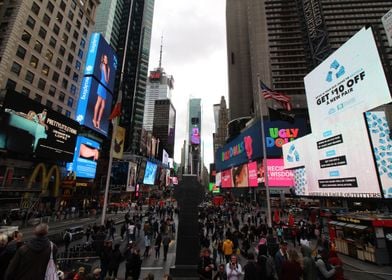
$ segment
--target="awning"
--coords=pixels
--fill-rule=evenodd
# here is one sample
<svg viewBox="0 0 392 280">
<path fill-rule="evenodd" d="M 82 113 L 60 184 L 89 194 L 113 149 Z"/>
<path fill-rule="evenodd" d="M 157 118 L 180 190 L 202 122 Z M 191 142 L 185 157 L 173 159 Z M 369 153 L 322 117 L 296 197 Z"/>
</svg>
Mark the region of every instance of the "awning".
<svg viewBox="0 0 392 280">
<path fill-rule="evenodd" d="M 354 224 L 346 224 L 345 227 L 354 228 L 356 228 L 358 226 Z"/>
<path fill-rule="evenodd" d="M 346 224 L 346 223 L 335 221 L 330 221 L 329 224 L 339 226 L 345 226 Z"/>
<path fill-rule="evenodd" d="M 367 226 L 360 225 L 356 225 L 355 228 L 362 230 L 367 228 Z"/>
</svg>

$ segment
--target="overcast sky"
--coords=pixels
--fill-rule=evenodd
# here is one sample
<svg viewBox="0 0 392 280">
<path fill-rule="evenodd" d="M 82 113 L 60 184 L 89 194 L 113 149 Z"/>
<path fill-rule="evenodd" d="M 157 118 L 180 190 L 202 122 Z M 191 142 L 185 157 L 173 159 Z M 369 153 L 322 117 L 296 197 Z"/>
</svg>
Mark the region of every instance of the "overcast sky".
<svg viewBox="0 0 392 280">
<path fill-rule="evenodd" d="M 213 161 L 213 149 L 212 134 L 215 130 L 213 114 L 213 104 L 219 103 L 222 95 L 227 99 L 228 90 L 227 85 L 226 37 L 225 18 L 225 0 L 155 0 L 155 4 L 149 70 L 158 67 L 161 36 L 163 35 L 163 53 L 162 66 L 168 75 L 173 75 L 175 81 L 172 99 L 177 114 L 176 125 L 175 161 L 180 163 L 181 157 L 181 147 L 187 135 L 187 111 L 189 98 L 202 98 L 202 123 L 201 134 L 204 145 L 204 161 L 207 168 Z"/>
</svg>

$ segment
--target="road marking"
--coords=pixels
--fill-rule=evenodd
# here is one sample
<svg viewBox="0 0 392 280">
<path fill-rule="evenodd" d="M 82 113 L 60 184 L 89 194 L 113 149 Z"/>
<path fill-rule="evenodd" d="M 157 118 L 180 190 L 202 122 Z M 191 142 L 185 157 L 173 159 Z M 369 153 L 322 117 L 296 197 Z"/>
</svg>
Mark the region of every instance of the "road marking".
<svg viewBox="0 0 392 280">
<path fill-rule="evenodd" d="M 141 270 L 163 270 L 163 267 L 141 267 Z"/>
</svg>

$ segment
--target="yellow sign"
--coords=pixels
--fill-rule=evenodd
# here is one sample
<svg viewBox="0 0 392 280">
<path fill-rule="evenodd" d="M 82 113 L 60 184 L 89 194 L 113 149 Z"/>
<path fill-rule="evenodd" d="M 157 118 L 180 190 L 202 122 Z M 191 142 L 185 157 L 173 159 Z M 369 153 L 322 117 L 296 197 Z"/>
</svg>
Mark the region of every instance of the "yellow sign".
<svg viewBox="0 0 392 280">
<path fill-rule="evenodd" d="M 36 179 L 39 178 L 41 179 L 41 187 L 42 193 L 43 193 L 49 190 L 48 189 L 50 180 L 51 182 L 51 178 L 53 175 L 54 182 L 54 186 L 55 187 L 48 191 L 50 191 L 51 191 L 52 196 L 56 197 L 59 195 L 60 177 L 60 171 L 58 166 L 56 165 L 51 166 L 48 172 L 46 167 L 43 163 L 39 163 L 34 169 L 29 179 L 28 183 L 27 188 L 31 189 L 33 185 L 33 183 L 36 183 Z M 38 175 L 40 174 L 41 176 Z"/>
<path fill-rule="evenodd" d="M 354 223 L 358 224 L 362 222 L 360 220 L 348 217 L 337 217 L 338 220 L 347 222 Z"/>
<path fill-rule="evenodd" d="M 123 157 L 123 153 L 125 136 L 125 132 L 126 132 L 125 128 L 118 126 L 117 127 L 115 135 L 113 151 L 113 158 L 120 159 L 124 158 Z"/>
</svg>

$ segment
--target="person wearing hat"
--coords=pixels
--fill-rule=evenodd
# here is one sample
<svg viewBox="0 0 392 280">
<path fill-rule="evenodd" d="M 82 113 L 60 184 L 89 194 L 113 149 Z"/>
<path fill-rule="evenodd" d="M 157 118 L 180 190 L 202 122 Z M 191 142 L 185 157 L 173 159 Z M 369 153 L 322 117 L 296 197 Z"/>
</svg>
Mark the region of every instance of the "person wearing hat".
<svg viewBox="0 0 392 280">
<path fill-rule="evenodd" d="M 35 237 L 25 244 L 20 247 L 11 261 L 6 271 L 4 279 L 7 280 L 14 280 L 37 279 L 44 279 L 51 253 L 51 243 L 47 236 L 49 229 L 48 225 L 44 223 L 41 223 L 34 228 L 34 233 Z M 56 264 L 57 247 L 54 243 L 53 246 L 53 259 Z"/>
<path fill-rule="evenodd" d="M 85 272 L 85 267 L 79 267 L 78 271 L 73 278 L 73 280 L 86 280 L 87 278 Z"/>
<path fill-rule="evenodd" d="M 280 243 L 280 249 L 276 252 L 275 257 L 275 266 L 279 279 L 281 278 L 281 271 L 283 263 L 288 260 L 288 256 L 287 249 L 288 244 L 286 241 L 282 240 Z"/>
</svg>

